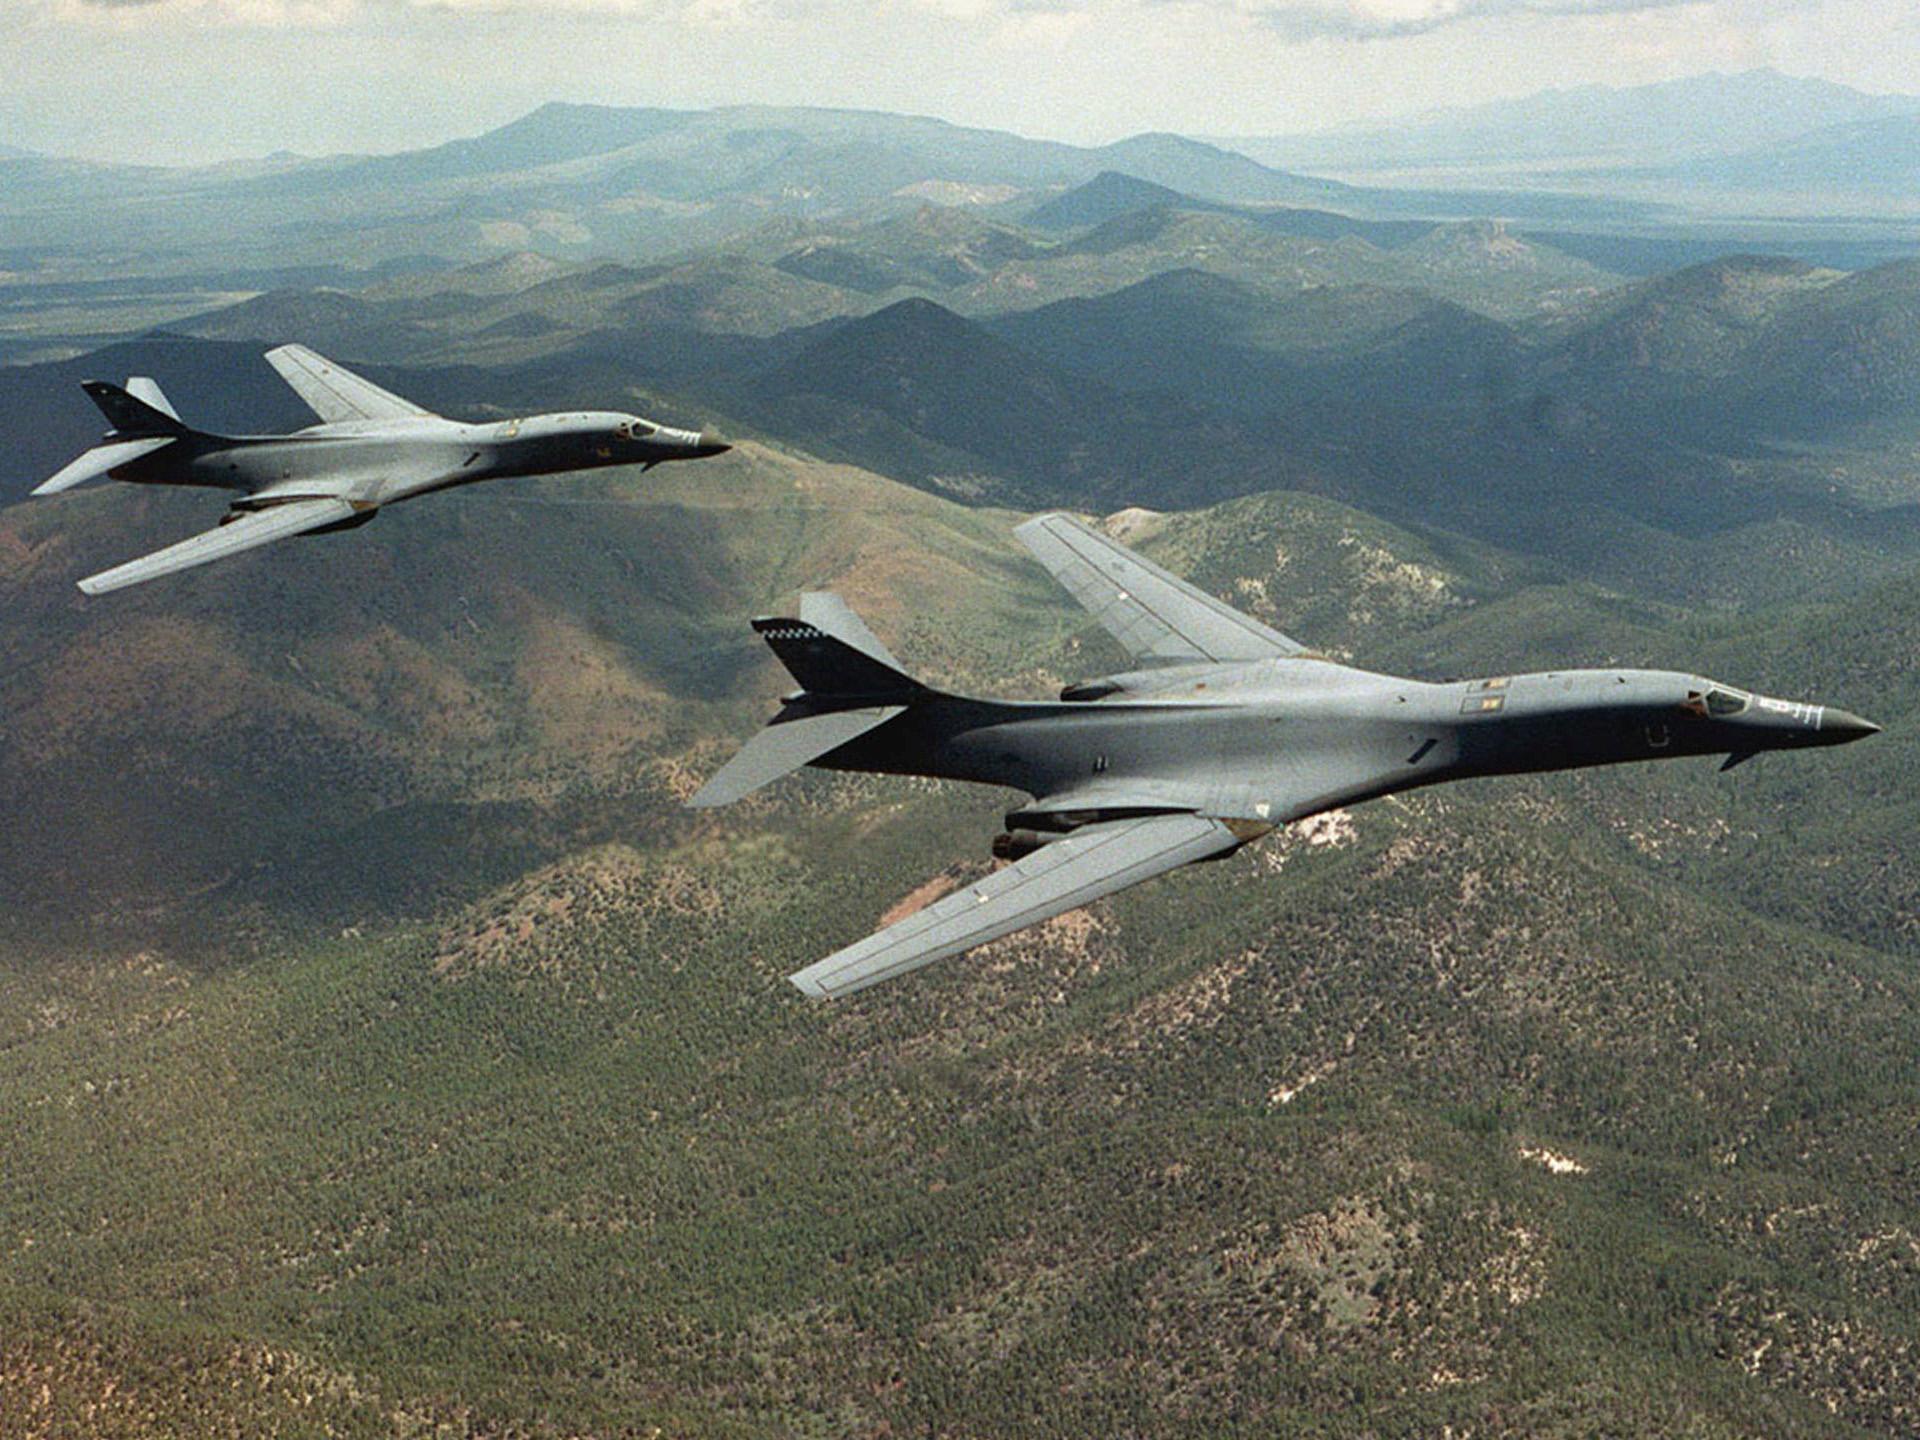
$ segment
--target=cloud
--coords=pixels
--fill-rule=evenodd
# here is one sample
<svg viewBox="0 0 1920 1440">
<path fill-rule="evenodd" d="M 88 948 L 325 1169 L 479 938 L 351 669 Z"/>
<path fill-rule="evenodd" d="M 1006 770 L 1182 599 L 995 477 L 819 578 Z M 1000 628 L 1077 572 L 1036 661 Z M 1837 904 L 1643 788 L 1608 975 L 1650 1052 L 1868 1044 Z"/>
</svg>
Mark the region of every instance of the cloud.
<svg viewBox="0 0 1920 1440">
<path fill-rule="evenodd" d="M 361 0 L 55 0 L 49 9 L 56 21 L 100 24 L 122 28 L 143 28 L 159 23 L 206 26 L 294 29 L 337 26 L 355 18 L 363 8 Z"/>
<path fill-rule="evenodd" d="M 1289 0 L 1283 4 L 1256 9 L 1260 18 L 1288 40 L 1337 39 L 1369 40 L 1414 36 L 1473 21 L 1501 17 L 1583 17 L 1686 8 L 1710 9 L 1718 0 Z"/>
<path fill-rule="evenodd" d="M 740 28 L 759 18 L 768 0 L 45 0 L 48 9 L 59 20 L 132 28 L 178 23 L 229 28 L 281 29 L 334 28 L 360 20 L 397 19 L 408 14 L 458 17 L 512 14 L 558 20 L 595 16 L 666 24 L 680 23 L 715 29 Z"/>
<path fill-rule="evenodd" d="M 664 21 L 680 8 L 666 0 L 409 0 L 410 9 L 462 13 L 497 13 L 516 12 L 552 15 L 596 15 Z"/>
</svg>

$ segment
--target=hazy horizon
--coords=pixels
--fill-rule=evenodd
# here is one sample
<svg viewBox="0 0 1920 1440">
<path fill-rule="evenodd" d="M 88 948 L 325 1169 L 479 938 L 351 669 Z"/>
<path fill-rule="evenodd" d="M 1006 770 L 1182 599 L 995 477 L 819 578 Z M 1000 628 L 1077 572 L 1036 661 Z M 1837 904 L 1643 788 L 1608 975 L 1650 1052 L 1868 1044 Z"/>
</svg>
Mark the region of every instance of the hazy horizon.
<svg viewBox="0 0 1920 1440">
<path fill-rule="evenodd" d="M 1920 53 L 1920 13 L 1892 14 L 1866 0 L 1093 0 L 862 0 L 802 7 L 783 0 L 565 0 L 557 9 L 516 0 L 0 0 L 12 12 L 11 41 L 0 63 L 0 143 L 69 157 L 197 164 L 290 151 L 311 155 L 407 150 L 481 133 L 552 101 L 689 109 L 741 104 L 808 105 L 905 113 L 1076 144 L 1102 144 L 1147 130 L 1222 136 L 1299 134 L 1592 85 L 1619 88 L 1763 68 L 1874 93 L 1910 93 Z"/>
</svg>

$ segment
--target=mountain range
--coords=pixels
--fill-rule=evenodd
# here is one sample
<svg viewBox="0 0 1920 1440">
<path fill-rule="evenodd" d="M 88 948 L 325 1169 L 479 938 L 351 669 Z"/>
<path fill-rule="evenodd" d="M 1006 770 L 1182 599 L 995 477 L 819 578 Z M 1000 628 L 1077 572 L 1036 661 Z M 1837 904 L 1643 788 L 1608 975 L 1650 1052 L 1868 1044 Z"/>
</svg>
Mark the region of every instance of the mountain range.
<svg viewBox="0 0 1920 1440">
<path fill-rule="evenodd" d="M 1141 135 L 1105 147 L 1083 148 L 918 118 L 867 112 L 746 107 L 690 112 L 552 103 L 511 124 L 473 139 L 391 156 L 299 159 L 181 171 L 34 160 L 11 161 L 0 212 L 0 247 L 66 254 L 117 244 L 194 253 L 201 264 L 285 263 L 336 257 L 341 236 L 351 228 L 364 264 L 426 253 L 468 260 L 529 245 L 573 258 L 610 251 L 662 253 L 727 237 L 779 216 L 824 216 L 933 199 L 985 203 L 1036 190 L 1062 189 L 1113 169 L 1211 199 L 1238 202 L 1326 202 L 1348 194 L 1342 184 L 1274 172 L 1240 155 L 1174 135 Z"/>
<path fill-rule="evenodd" d="M 194 169 L 114 165 L 26 155 L 10 157 L 0 197 L 0 247 L 33 264 L 13 267 L 49 283 L 80 270 L 184 275 L 338 262 L 345 246 L 361 266 L 473 261 L 529 248 L 561 259 L 654 259 L 741 238 L 769 222 L 873 218 L 928 202 L 1038 217 L 1039 229 L 1059 228 L 1066 213 L 1048 208 L 1066 191 L 1110 173 L 1210 204 L 1274 211 L 1264 223 L 1310 239 L 1355 234 L 1389 247 L 1416 235 L 1409 222 L 1497 216 L 1530 227 L 1685 238 L 1685 187 L 1873 193 L 1897 201 L 1914 103 L 1759 72 L 1638 90 L 1555 93 L 1368 134 L 1296 142 L 1323 169 L 1343 145 L 1403 179 L 1366 188 L 1259 162 L 1284 143 L 1236 141 L 1237 150 L 1172 134 L 1142 134 L 1104 146 L 1075 146 L 916 117 L 867 112 L 752 106 L 689 111 L 552 103 L 490 133 L 421 150 L 379 156 L 273 157 Z M 1461 153 L 1512 175 L 1432 184 L 1412 167 Z M 1595 192 L 1589 148 L 1607 138 L 1620 194 Z M 1755 232 L 1751 201 L 1743 223 L 1722 222 L 1728 236 Z M 1872 239 L 1840 228 L 1799 242 Z M 1073 202 L 1089 217 L 1100 202 L 1092 193 Z M 1682 151 L 1669 142 L 1680 133 L 1698 140 Z M 1665 187 L 1656 205 L 1636 191 Z"/>
<path fill-rule="evenodd" d="M 1376 209 L 1239 160 L 1164 137 L 1086 151 L 889 116 L 552 107 L 489 136 L 400 157 L 268 160 L 197 175 L 0 162 L 3 223 L 69 225 L 77 248 L 7 255 L 0 314 L 13 363 L 0 373 L 0 1264 L 0 1431 L 30 1435 L 1092 1435 L 1871 1436 L 1920 1428 L 1920 1244 L 1912 1218 L 1920 723 L 1920 262 L 1667 250 L 1658 235 Z M 1032 509 L 1078 510 L 1190 582 L 1341 660 L 1430 680 L 1571 665 L 1671 667 L 1871 716 L 1886 732 L 1845 750 L 1465 783 L 1332 814 L 832 1008 L 803 1001 L 785 974 L 987 871 L 1005 792 L 807 771 L 718 813 L 681 805 L 792 688 L 747 621 L 831 588 L 930 686 L 1038 698 L 1128 662 L 1010 538 Z M 300 339 L 435 411 L 475 420 L 590 406 L 721 428 L 734 449 L 701 463 L 480 485 L 99 600 L 72 581 L 213 523 L 219 494 L 107 484 L 39 500 L 24 493 L 101 433 L 80 379 L 155 375 L 186 420 L 223 432 L 283 431 L 312 419 L 260 351 Z M 160 233 L 214 192 L 250 265 L 118 243 L 145 206 Z"/>
<path fill-rule="evenodd" d="M 1588 86 L 1407 116 L 1390 125 L 1365 125 L 1292 136 L 1226 139 L 1217 142 L 1268 165 L 1349 176 L 1377 185 L 1383 177 L 1440 176 L 1494 175 L 1504 183 L 1562 185 L 1583 172 L 1593 177 L 1621 170 L 1714 186 L 1755 190 L 1809 184 L 1828 195 L 1875 189 L 1893 177 L 1862 168 L 1873 156 L 1885 156 L 1897 175 L 1900 138 L 1920 112 L 1920 96 L 1873 94 L 1830 82 L 1759 69 L 1731 74 L 1708 74 L 1638 86 Z M 1794 155 L 1805 163 L 1789 174 Z"/>
</svg>

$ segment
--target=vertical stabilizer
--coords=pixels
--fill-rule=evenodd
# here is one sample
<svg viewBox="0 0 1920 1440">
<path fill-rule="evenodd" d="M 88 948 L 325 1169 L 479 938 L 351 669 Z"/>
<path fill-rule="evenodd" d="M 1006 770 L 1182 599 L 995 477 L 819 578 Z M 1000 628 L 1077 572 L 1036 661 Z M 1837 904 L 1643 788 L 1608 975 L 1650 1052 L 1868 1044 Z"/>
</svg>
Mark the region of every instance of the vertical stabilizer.
<svg viewBox="0 0 1920 1440">
<path fill-rule="evenodd" d="M 129 378 L 125 387 L 126 393 L 157 412 L 178 422 L 180 418 L 176 409 L 167 399 L 157 381 L 149 377 L 139 376 Z"/>
<path fill-rule="evenodd" d="M 894 656 L 840 598 L 827 592 L 803 593 L 798 618 L 757 618 L 751 623 L 803 689 L 788 698 L 780 713 L 687 802 L 693 808 L 724 805 L 849 743 L 905 713 L 909 707 L 936 694 L 903 672 Z"/>
<path fill-rule="evenodd" d="M 905 670 L 884 644 L 875 637 L 862 619 L 836 594 L 829 592 L 803 592 L 800 597 L 799 619 L 836 638 L 896 671 Z"/>
<path fill-rule="evenodd" d="M 103 381 L 82 381 L 82 387 L 111 424 L 117 438 L 164 436 L 175 437 L 189 433 L 188 428 L 168 408 L 160 409 L 126 389 Z M 150 392 L 158 395 L 158 387 L 149 380 L 145 383 Z"/>
<path fill-rule="evenodd" d="M 909 703 L 930 693 L 927 688 L 905 673 L 891 653 L 839 597 L 822 591 L 803 594 L 799 618 L 756 617 L 751 623 L 812 700 L 830 702 L 864 700 Z"/>
</svg>

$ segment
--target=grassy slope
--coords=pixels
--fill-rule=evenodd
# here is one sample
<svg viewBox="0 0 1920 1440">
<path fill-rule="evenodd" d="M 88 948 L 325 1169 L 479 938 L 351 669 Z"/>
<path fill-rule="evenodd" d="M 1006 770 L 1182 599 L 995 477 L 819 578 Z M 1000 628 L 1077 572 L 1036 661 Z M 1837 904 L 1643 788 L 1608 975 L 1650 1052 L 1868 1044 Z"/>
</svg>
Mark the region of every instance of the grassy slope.
<svg viewBox="0 0 1920 1440">
<path fill-rule="evenodd" d="M 1262 496 L 1141 530 L 1148 551 L 1304 637 L 1389 664 L 1505 667 L 1577 656 L 1710 667 L 1784 690 L 1804 683 L 1894 726 L 1871 750 L 1765 760 L 1722 778 L 1706 762 L 1428 791 L 1139 890 L 840 1008 L 806 1005 L 778 977 L 865 930 L 926 876 L 980 870 L 1001 797 L 906 782 L 804 776 L 716 817 L 667 808 L 784 684 L 737 626 L 799 584 L 835 583 L 929 679 L 1032 689 L 1113 659 L 1004 543 L 1004 521 L 861 476 L 749 451 L 727 483 L 657 471 L 638 504 L 620 477 L 538 493 L 586 501 L 597 532 L 654 564 L 586 586 L 623 673 L 649 675 L 675 699 L 650 739 L 569 774 L 588 785 L 647 755 L 649 780 L 595 825 L 554 826 L 470 906 L 343 930 L 302 923 L 239 964 L 107 938 L 61 953 L 16 939 L 0 972 L 0 1118 L 10 1138 L 0 1200 L 0 1401 L 33 1434 L 385 1431 L 433 1422 L 489 1433 L 1350 1434 L 1375 1433 L 1849 1435 L 1912 1428 L 1920 1294 L 1903 1168 L 1916 1115 L 1906 1061 L 1919 1039 L 1908 860 L 1886 846 L 1912 819 L 1911 584 L 1832 610 L 1706 627 L 1457 540 L 1416 537 L 1317 499 Z M 535 720 L 578 663 L 484 670 L 470 680 L 501 714 L 500 771 L 436 792 L 470 829 L 503 776 L 578 759 Z M 576 698 L 578 726 L 622 734 L 631 708 L 617 686 Z M 234 607 L 202 618 L 250 665 L 272 656 Z M 456 593 L 432 582 L 409 623 L 442 623 Z M 227 922 L 242 901 L 216 893 L 193 920 Z M 1550 1150 L 1588 1168 L 1556 1174 L 1525 1151 Z M 362 831 L 401 870 L 423 858 Z"/>
</svg>

